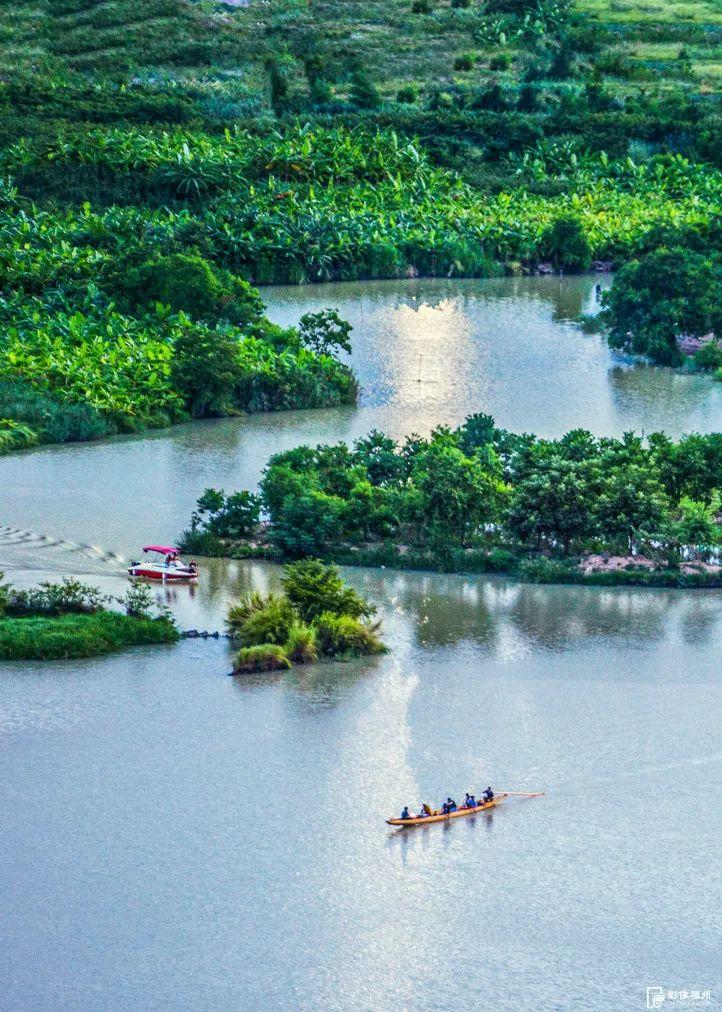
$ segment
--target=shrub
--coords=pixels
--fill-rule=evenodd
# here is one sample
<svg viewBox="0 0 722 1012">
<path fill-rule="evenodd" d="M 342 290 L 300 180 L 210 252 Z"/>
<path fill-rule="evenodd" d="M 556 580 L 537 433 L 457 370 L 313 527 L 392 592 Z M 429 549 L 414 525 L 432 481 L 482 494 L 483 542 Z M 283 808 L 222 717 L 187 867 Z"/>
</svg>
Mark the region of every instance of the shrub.
<svg viewBox="0 0 722 1012">
<path fill-rule="evenodd" d="M 119 599 L 125 608 L 126 614 L 137 617 L 149 617 L 152 608 L 154 604 L 154 599 L 153 594 L 150 588 L 146 583 L 138 582 L 134 582 L 129 588 L 123 598 Z"/>
<path fill-rule="evenodd" d="M 21 381 L 6 381 L 0 381 L 0 415 L 24 424 L 37 434 L 39 441 L 52 442 L 84 441 L 101 438 L 117 431 L 111 420 L 89 405 L 65 403 L 47 393 Z"/>
<path fill-rule="evenodd" d="M 315 628 L 300 622 L 296 622 L 291 626 L 284 648 L 286 655 L 292 662 L 300 664 L 312 663 L 318 660 L 318 636 Z"/>
<path fill-rule="evenodd" d="M 179 541 L 179 546 L 184 553 L 212 557 L 223 555 L 223 544 L 217 534 L 207 530 L 200 530 L 189 528 L 182 532 Z"/>
<path fill-rule="evenodd" d="M 291 669 L 291 664 L 282 647 L 274 644 L 260 644 L 255 646 L 242 648 L 236 656 L 233 675 Z"/>
<path fill-rule="evenodd" d="M 412 104 L 416 102 L 418 97 L 418 90 L 416 86 L 410 83 L 399 88 L 397 92 L 397 100 L 399 103 Z"/>
<path fill-rule="evenodd" d="M 96 588 L 77 580 L 65 578 L 61 583 L 41 582 L 38 587 L 25 590 L 12 590 L 7 609 L 9 614 L 21 616 L 26 615 L 58 615 L 72 613 L 92 613 L 100 611 L 104 602 L 109 598 Z"/>
<path fill-rule="evenodd" d="M 583 225 L 579 219 L 571 217 L 562 217 L 557 219 L 542 233 L 541 246 L 543 255 L 548 256 L 556 267 L 562 267 L 571 270 L 585 270 L 589 268 L 592 259 L 591 246 Z"/>
<path fill-rule="evenodd" d="M 247 620 L 254 614 L 261 611 L 270 605 L 276 603 L 279 599 L 277 595 L 271 594 L 265 597 L 257 591 L 253 591 L 230 608 L 226 621 L 231 631 L 238 632 Z"/>
<path fill-rule="evenodd" d="M 365 72 L 356 70 L 351 79 L 350 98 L 354 105 L 361 109 L 373 109 L 378 107 L 381 103 L 381 96 L 377 87 Z"/>
<path fill-rule="evenodd" d="M 454 69 L 460 71 L 471 71 L 473 68 L 477 60 L 476 54 L 472 53 L 466 53 L 457 57 L 454 61 Z"/>
<path fill-rule="evenodd" d="M 269 597 L 262 608 L 251 610 L 246 619 L 240 623 L 237 629 L 237 637 L 244 646 L 253 646 L 267 644 L 283 645 L 287 640 L 289 628 L 293 625 L 297 618 L 293 608 L 289 601 L 284 598 Z"/>
<path fill-rule="evenodd" d="M 501 53 L 492 57 L 489 63 L 489 69 L 493 71 L 507 71 L 511 66 L 512 60 L 509 54 L 505 53 Z"/>
<path fill-rule="evenodd" d="M 325 655 L 337 657 L 358 656 L 383 653 L 386 649 L 377 636 L 375 627 L 370 627 L 359 620 L 348 615 L 337 615 L 325 612 L 314 623 L 321 650 Z"/>
<path fill-rule="evenodd" d="M 582 578 L 581 573 L 569 563 L 543 557 L 523 560 L 518 567 L 518 577 L 525 582 L 542 584 L 549 583 L 559 583 L 580 582 Z"/>
<path fill-rule="evenodd" d="M 431 5 L 429 0 L 413 0 L 411 11 L 415 14 L 427 14 L 431 12 Z"/>
<path fill-rule="evenodd" d="M 0 570 L 0 618 L 5 614 L 12 588 L 11 584 L 6 581 L 4 572 Z"/>
<path fill-rule="evenodd" d="M 452 9 L 468 9 L 471 5 L 471 0 L 451 0 L 451 5 Z"/>
<path fill-rule="evenodd" d="M 8 418 L 0 418 L 0 454 L 13 450 L 26 448 L 35 445 L 38 441 L 38 434 L 29 426 Z"/>
<path fill-rule="evenodd" d="M 117 279 L 116 284 L 131 305 L 144 306 L 157 302 L 170 306 L 173 312 L 183 311 L 193 318 L 213 322 L 223 319 L 238 325 L 246 325 L 259 319 L 263 312 L 263 303 L 256 289 L 227 270 L 216 266 L 196 253 L 174 253 L 149 260 L 130 270 Z"/>
</svg>

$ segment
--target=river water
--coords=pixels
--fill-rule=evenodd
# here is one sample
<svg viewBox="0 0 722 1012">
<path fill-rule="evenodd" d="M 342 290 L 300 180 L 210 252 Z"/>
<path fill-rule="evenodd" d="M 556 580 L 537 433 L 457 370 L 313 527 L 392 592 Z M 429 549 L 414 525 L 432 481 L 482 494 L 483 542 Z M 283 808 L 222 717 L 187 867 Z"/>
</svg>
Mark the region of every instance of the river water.
<svg viewBox="0 0 722 1012">
<path fill-rule="evenodd" d="M 648 987 L 712 991 L 712 1006 L 719 1005 L 721 907 L 719 886 L 722 594 L 520 586 L 501 579 L 356 570 L 347 576 L 378 604 L 389 655 L 240 680 L 227 677 L 231 655 L 225 641 L 191 641 L 84 662 L 3 664 L 0 686 L 0 770 L 3 920 L 0 944 L 2 1009 L 642 1009 Z M 269 453 L 305 440 L 351 438 L 375 425 L 399 435 L 459 421 L 472 410 L 490 411 L 503 426 L 555 434 L 581 424 L 595 431 L 720 429 L 722 384 L 615 361 L 598 337 L 582 334 L 570 320 L 594 305 L 594 278 L 340 285 L 266 292 L 273 318 L 292 323 L 304 311 L 335 304 L 354 325 L 355 362 L 364 386 L 361 407 L 206 423 L 89 446 L 55 447 L 0 459 L 0 563 L 18 585 L 73 573 L 116 593 L 125 588 L 121 563 L 145 540 L 175 538 L 204 486 L 252 486 Z M 241 592 L 277 586 L 279 569 L 261 563 L 206 563 L 197 589 L 171 588 L 167 598 L 183 625 L 220 629 L 227 602 Z M 382 820 L 399 809 L 490 784 L 498 788 L 547 791 L 543 799 L 508 799 L 494 813 L 398 834 Z"/>
</svg>

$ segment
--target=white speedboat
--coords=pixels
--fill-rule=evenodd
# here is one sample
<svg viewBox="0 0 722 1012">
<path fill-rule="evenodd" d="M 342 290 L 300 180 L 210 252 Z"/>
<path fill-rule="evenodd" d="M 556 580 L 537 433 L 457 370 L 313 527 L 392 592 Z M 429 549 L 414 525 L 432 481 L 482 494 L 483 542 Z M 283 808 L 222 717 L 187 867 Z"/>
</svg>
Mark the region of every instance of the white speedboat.
<svg viewBox="0 0 722 1012">
<path fill-rule="evenodd" d="M 129 576 L 162 581 L 192 581 L 198 579 L 198 568 L 194 562 L 187 564 L 180 559 L 179 550 L 173 546 L 155 545 L 148 545 L 143 547 L 143 552 L 149 556 L 147 560 L 132 562 L 128 569 Z"/>
</svg>

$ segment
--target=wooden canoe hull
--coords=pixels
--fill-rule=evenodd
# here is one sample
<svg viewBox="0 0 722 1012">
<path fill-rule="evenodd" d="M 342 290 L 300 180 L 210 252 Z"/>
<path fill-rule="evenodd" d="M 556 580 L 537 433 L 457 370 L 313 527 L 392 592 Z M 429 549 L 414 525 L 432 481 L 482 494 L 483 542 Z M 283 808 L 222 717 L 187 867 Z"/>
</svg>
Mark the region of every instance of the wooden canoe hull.
<svg viewBox="0 0 722 1012">
<path fill-rule="evenodd" d="M 406 820 L 398 818 L 386 819 L 387 824 L 398 827 L 410 827 L 424 825 L 439 822 L 445 822 L 464 817 L 474 815 L 480 812 L 489 810 L 499 803 L 507 795 L 502 793 L 495 796 L 491 801 L 472 809 L 467 809 L 461 808 L 448 814 L 441 813 L 430 816 L 419 818 L 415 817 Z"/>
</svg>

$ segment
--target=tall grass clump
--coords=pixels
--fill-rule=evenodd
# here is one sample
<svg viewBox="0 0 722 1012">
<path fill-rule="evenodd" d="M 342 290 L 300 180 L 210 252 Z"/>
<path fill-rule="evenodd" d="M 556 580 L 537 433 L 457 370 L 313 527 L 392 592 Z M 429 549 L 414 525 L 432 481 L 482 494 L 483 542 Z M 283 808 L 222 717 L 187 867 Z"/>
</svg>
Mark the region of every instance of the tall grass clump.
<svg viewBox="0 0 722 1012">
<path fill-rule="evenodd" d="M 378 636 L 379 624 L 365 621 L 376 610 L 352 589 L 344 584 L 336 567 L 326 565 L 317 560 L 307 560 L 284 567 L 284 594 L 263 596 L 254 591 L 228 610 L 227 626 L 243 646 L 238 656 L 235 673 L 270 670 L 284 658 L 287 665 L 316 663 L 320 656 L 345 658 L 380 653 L 386 650 Z"/>
</svg>

